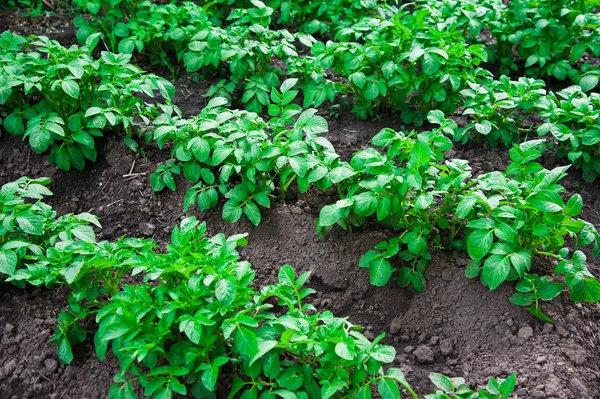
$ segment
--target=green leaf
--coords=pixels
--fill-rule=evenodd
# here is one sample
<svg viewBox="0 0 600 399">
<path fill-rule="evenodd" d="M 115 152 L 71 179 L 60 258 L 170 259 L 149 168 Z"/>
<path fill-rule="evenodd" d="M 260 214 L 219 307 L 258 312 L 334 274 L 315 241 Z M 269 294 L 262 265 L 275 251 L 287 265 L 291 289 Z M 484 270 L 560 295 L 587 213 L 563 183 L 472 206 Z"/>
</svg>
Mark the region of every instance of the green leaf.
<svg viewBox="0 0 600 399">
<path fill-rule="evenodd" d="M 578 215 L 581 213 L 583 206 L 583 202 L 582 198 L 580 194 L 575 194 L 570 197 L 564 209 L 564 212 L 566 216 L 573 217 Z"/>
<path fill-rule="evenodd" d="M 548 284 L 544 284 L 537 290 L 537 294 L 540 299 L 545 300 L 551 300 L 558 296 L 562 292 L 563 288 L 562 284 L 558 283 L 552 283 Z"/>
<path fill-rule="evenodd" d="M 14 112 L 5 118 L 3 123 L 4 127 L 8 133 L 19 136 L 23 135 L 25 128 L 23 123 L 23 119 Z"/>
<path fill-rule="evenodd" d="M 195 322 L 191 317 L 180 322 L 179 328 L 180 332 L 184 332 L 191 342 L 195 344 L 199 344 L 202 334 L 203 326 Z"/>
<path fill-rule="evenodd" d="M 261 220 L 261 215 L 257 205 L 252 202 L 248 202 L 243 208 L 243 212 L 253 225 L 257 226 L 260 224 Z"/>
<path fill-rule="evenodd" d="M 471 260 L 468 265 L 465 269 L 465 274 L 467 278 L 474 278 L 479 276 L 481 272 L 481 266 L 480 261 L 472 260 Z"/>
<path fill-rule="evenodd" d="M 392 363 L 394 360 L 396 355 L 396 351 L 394 347 L 387 345 L 379 345 L 373 349 L 371 353 L 371 357 L 376 360 L 385 363 Z"/>
<path fill-rule="evenodd" d="M 339 342 L 335 347 L 335 353 L 340 357 L 343 359 L 348 360 L 350 361 L 354 359 L 354 355 L 349 351 L 347 344 L 343 342 Z"/>
<path fill-rule="evenodd" d="M 236 222 L 242 217 L 243 211 L 239 203 L 229 200 L 224 205 L 222 211 L 222 216 L 225 221 L 232 223 Z"/>
<path fill-rule="evenodd" d="M 58 346 L 58 350 L 59 360 L 66 364 L 70 364 L 74 358 L 72 351 L 71 345 L 69 341 L 66 337 L 63 337 L 60 341 L 59 345 Z"/>
<path fill-rule="evenodd" d="M 11 276 L 13 275 L 16 269 L 17 263 L 17 258 L 16 254 L 12 251 L 8 250 L 4 250 L 0 252 L 0 273 L 2 273 Z"/>
<path fill-rule="evenodd" d="M 520 306 L 526 307 L 532 305 L 535 301 L 535 295 L 531 292 L 517 292 L 510 297 L 509 301 L 514 304 Z"/>
<path fill-rule="evenodd" d="M 368 81 L 365 86 L 362 92 L 364 96 L 367 101 L 371 101 L 375 99 L 379 94 L 379 90 L 375 82 Z"/>
<path fill-rule="evenodd" d="M 157 171 L 156 171 L 151 175 L 150 180 L 151 186 L 153 190 L 153 191 L 158 192 L 164 189 L 165 188 L 165 184 L 163 181 L 161 173 Z"/>
<path fill-rule="evenodd" d="M 491 248 L 493 241 L 494 234 L 492 230 L 474 230 L 469 236 L 467 240 L 467 246 L 468 252 L 472 259 L 477 260 L 482 260 L 489 252 Z"/>
<path fill-rule="evenodd" d="M 411 152 L 410 158 L 411 160 L 411 164 L 417 167 L 419 167 L 429 162 L 430 158 L 430 150 L 429 146 L 425 141 L 419 140 L 414 146 Z"/>
<path fill-rule="evenodd" d="M 497 288 L 500 284 L 506 280 L 509 274 L 510 270 L 510 264 L 509 260 L 507 256 L 499 255 L 492 255 L 487 258 L 484 264 L 482 272 L 482 277 L 490 289 L 493 290 Z"/>
<path fill-rule="evenodd" d="M 500 384 L 500 388 L 499 390 L 502 397 L 507 398 L 512 394 L 516 385 L 516 373 L 513 373 Z"/>
<path fill-rule="evenodd" d="M 519 274 L 519 276 L 523 276 L 525 272 L 530 270 L 531 264 L 531 255 L 526 251 L 522 251 L 515 253 L 510 254 L 510 260 L 512 264 L 516 270 Z"/>
<path fill-rule="evenodd" d="M 279 283 L 288 286 L 292 287 L 296 284 L 294 284 L 295 280 L 295 274 L 294 270 L 291 266 L 287 265 L 285 265 L 280 268 L 280 270 L 278 274 L 278 279 Z"/>
<path fill-rule="evenodd" d="M 584 91 L 588 91 L 594 89 L 598 84 L 600 80 L 600 75 L 594 74 L 585 74 L 587 75 L 583 76 L 579 82 L 580 87 Z"/>
<path fill-rule="evenodd" d="M 380 395 L 382 399 L 400 399 L 400 393 L 397 385 L 392 379 L 388 378 L 384 378 L 379 380 L 377 388 Z"/>
<path fill-rule="evenodd" d="M 79 98 L 80 90 L 80 89 L 77 83 L 73 80 L 63 80 L 61 84 L 61 86 L 64 92 L 71 97 L 77 99 Z"/>
<path fill-rule="evenodd" d="M 357 173 L 348 167 L 341 166 L 333 169 L 330 173 L 330 178 L 333 183 L 336 184 L 353 176 Z"/>
<path fill-rule="evenodd" d="M 434 385 L 439 388 L 444 392 L 450 394 L 454 392 L 454 386 L 452 382 L 448 377 L 444 375 L 439 373 L 431 372 L 429 378 Z"/>
<path fill-rule="evenodd" d="M 211 366 L 202 373 L 201 378 L 202 385 L 210 392 L 214 391 L 218 379 L 219 371 L 219 367 Z"/>
<path fill-rule="evenodd" d="M 65 278 L 66 283 L 70 285 L 74 283 L 76 280 L 81 270 L 84 265 L 84 262 L 80 261 L 76 261 L 78 262 L 74 262 L 66 268 L 61 271 L 61 272 Z"/>
<path fill-rule="evenodd" d="M 547 190 L 543 190 L 527 199 L 527 204 L 535 209 L 543 212 L 552 213 L 559 212 L 563 210 L 563 202 L 561 196 L 556 192 Z"/>
<path fill-rule="evenodd" d="M 423 56 L 422 66 L 423 70 L 424 73 L 428 75 L 432 75 L 436 73 L 439 69 L 440 65 L 439 61 L 433 56 L 429 54 L 425 53 Z"/>
<path fill-rule="evenodd" d="M 210 154 L 210 150 L 211 150 L 209 142 L 207 140 L 196 137 L 193 137 L 188 144 L 188 147 L 199 162 L 205 162 L 209 158 Z"/>
<path fill-rule="evenodd" d="M 16 220 L 19 227 L 24 233 L 35 235 L 42 235 L 44 227 L 44 222 L 41 217 L 32 214 L 28 214 L 23 216 L 17 216 Z"/>
<path fill-rule="evenodd" d="M 319 222 L 320 226 L 324 227 L 331 226 L 335 224 L 342 218 L 344 213 L 344 209 L 339 208 L 336 204 L 331 204 L 333 205 L 328 205 L 323 207 L 320 212 L 319 217 Z"/>
<path fill-rule="evenodd" d="M 277 346 L 278 342 L 274 340 L 261 340 L 258 344 L 258 351 L 256 354 L 252 359 L 249 364 L 251 366 L 258 360 L 260 359 Z"/>
<path fill-rule="evenodd" d="M 572 301 L 577 302 L 587 302 L 592 303 L 600 301 L 600 282 L 593 277 L 589 277 L 581 281 L 571 288 L 571 292 L 570 297 Z"/>
<path fill-rule="evenodd" d="M 372 285 L 379 286 L 383 286 L 388 283 L 390 279 L 393 272 L 393 269 L 389 261 L 388 261 L 382 257 L 378 257 L 369 263 L 370 281 Z"/>
<path fill-rule="evenodd" d="M 106 342 L 113 340 L 120 337 L 130 331 L 131 327 L 125 323 L 118 322 L 117 323 L 109 324 L 109 326 L 101 325 L 98 332 L 99 337 L 101 341 Z"/>
<path fill-rule="evenodd" d="M 234 339 L 234 343 L 235 347 L 239 352 L 242 356 L 248 360 L 252 359 L 258 351 L 258 340 L 255 333 L 247 328 L 243 326 L 238 326 L 235 333 Z"/>
<path fill-rule="evenodd" d="M 212 158 L 213 165 L 217 166 L 219 165 L 234 151 L 233 148 L 221 147 L 219 147 L 214 149 L 213 153 Z"/>
<path fill-rule="evenodd" d="M 477 202 L 477 197 L 473 196 L 468 196 L 470 197 L 463 197 L 463 198 L 458 205 L 456 209 L 456 215 L 461 218 L 466 218 L 471 211 L 472 211 L 474 207 Z"/>
<path fill-rule="evenodd" d="M 236 284 L 228 279 L 222 279 L 216 284 L 215 291 L 215 297 L 224 304 L 222 306 L 228 306 L 233 303 L 236 297 L 237 291 Z"/>
</svg>

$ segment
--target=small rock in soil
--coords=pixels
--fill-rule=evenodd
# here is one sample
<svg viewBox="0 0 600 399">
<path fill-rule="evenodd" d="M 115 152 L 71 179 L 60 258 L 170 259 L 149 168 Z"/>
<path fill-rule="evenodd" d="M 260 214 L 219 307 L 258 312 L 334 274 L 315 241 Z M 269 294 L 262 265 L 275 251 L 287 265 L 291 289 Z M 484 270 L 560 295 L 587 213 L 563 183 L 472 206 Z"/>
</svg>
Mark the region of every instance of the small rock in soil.
<svg viewBox="0 0 600 399">
<path fill-rule="evenodd" d="M 454 275 L 453 270 L 450 269 L 452 268 L 446 268 L 442 271 L 442 275 L 441 276 L 443 281 L 449 282 L 453 281 Z"/>
<path fill-rule="evenodd" d="M 49 358 L 47 358 L 44 362 L 44 364 L 46 368 L 50 373 L 54 373 L 57 369 L 58 365 L 58 363 L 55 359 Z"/>
<path fill-rule="evenodd" d="M 444 339 L 440 341 L 440 350 L 443 356 L 450 356 L 453 352 L 454 350 L 452 341 L 449 339 Z"/>
<path fill-rule="evenodd" d="M 536 364 L 540 364 L 541 365 L 546 363 L 547 362 L 547 358 L 543 356 L 539 356 L 536 360 Z"/>
<path fill-rule="evenodd" d="M 137 191 L 143 189 L 144 186 L 143 183 L 138 180 L 134 180 L 130 183 L 130 187 L 133 191 Z"/>
<path fill-rule="evenodd" d="M 526 326 L 519 329 L 518 334 L 519 338 L 526 339 L 533 337 L 533 330 L 531 327 L 527 326 Z"/>
<path fill-rule="evenodd" d="M 407 353 L 412 353 L 414 351 L 414 347 L 409 345 L 404 348 L 404 352 Z"/>
<path fill-rule="evenodd" d="M 434 359 L 434 354 L 432 350 L 427 346 L 425 345 L 420 345 L 413 353 L 417 362 L 424 364 L 427 363 L 433 363 Z"/>
<path fill-rule="evenodd" d="M 542 332 L 544 333 L 542 334 L 547 334 L 553 331 L 554 327 L 552 324 L 548 323 L 544 324 Z"/>
<path fill-rule="evenodd" d="M 3 368 L 1 369 L 0 370 L 0 379 L 2 379 L 11 376 L 15 370 L 17 366 L 16 360 L 12 359 L 12 360 L 5 364 Z"/>
<path fill-rule="evenodd" d="M 403 321 L 401 317 L 397 317 L 393 319 L 390 326 L 390 330 L 391 334 L 396 334 L 400 332 L 402 328 L 403 324 Z"/>
<path fill-rule="evenodd" d="M 565 345 L 561 348 L 562 352 L 571 360 L 574 365 L 580 366 L 586 363 L 587 357 L 586 351 L 580 346 L 574 343 L 570 343 Z"/>
<path fill-rule="evenodd" d="M 536 398 L 545 398 L 546 396 L 546 394 L 542 391 L 536 389 L 531 393 L 531 397 Z"/>
<path fill-rule="evenodd" d="M 144 235 L 145 236 L 151 236 L 153 235 L 156 228 L 156 226 L 150 223 L 140 223 L 139 226 L 140 233 Z"/>
<path fill-rule="evenodd" d="M 4 330 L 8 333 L 10 333 L 14 328 L 14 326 L 12 324 L 8 323 L 4 326 Z"/>
<path fill-rule="evenodd" d="M 430 343 L 432 345 L 437 345 L 439 342 L 440 338 L 437 336 L 433 336 L 432 338 L 431 336 Z"/>
</svg>

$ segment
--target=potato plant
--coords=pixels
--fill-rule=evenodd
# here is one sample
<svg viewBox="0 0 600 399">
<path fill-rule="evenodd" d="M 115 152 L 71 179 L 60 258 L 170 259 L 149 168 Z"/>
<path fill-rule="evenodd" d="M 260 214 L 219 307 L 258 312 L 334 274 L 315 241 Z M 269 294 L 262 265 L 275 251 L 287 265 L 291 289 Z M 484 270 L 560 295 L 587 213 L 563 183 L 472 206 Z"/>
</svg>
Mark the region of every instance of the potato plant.
<svg viewBox="0 0 600 399">
<path fill-rule="evenodd" d="M 600 19 L 594 11 L 595 3 L 587 0 L 542 2 L 535 0 L 521 0 L 508 3 L 501 19 L 492 23 L 490 29 L 497 42 L 492 52 L 503 67 L 502 72 L 507 74 L 510 69 L 515 70 L 519 69 L 512 55 L 512 50 L 515 46 L 519 56 L 524 63 L 524 69 L 527 74 L 535 74 L 543 76 L 551 76 L 564 81 L 568 76 L 579 82 L 578 62 L 586 52 L 595 56 L 600 55 Z"/>
<path fill-rule="evenodd" d="M 585 94 L 579 86 L 572 86 L 556 93 L 551 93 L 547 97 L 541 98 L 537 104 L 540 117 L 544 118 L 544 123 L 537 128 L 538 135 L 546 135 L 550 133 L 558 142 L 557 155 L 562 158 L 566 158 L 576 167 L 582 169 L 584 179 L 588 181 L 594 181 L 600 172 L 600 94 L 596 93 Z"/>
<path fill-rule="evenodd" d="M 50 150 L 49 161 L 64 170 L 85 168 L 85 160 L 95 161 L 97 156 L 96 138 L 102 136 L 108 131 L 122 131 L 130 138 L 137 125 L 148 123 L 149 119 L 158 116 L 158 107 L 143 100 L 142 95 L 153 97 L 158 92 L 167 103 L 174 96 L 174 86 L 166 80 L 144 72 L 130 63 L 131 56 L 104 52 L 98 60 L 92 58 L 91 53 L 98 39 L 98 35 L 90 36 L 86 47 L 63 47 L 57 42 L 44 37 L 25 38 L 6 31 L 0 35 L 0 111 L 3 117 L 3 127 L 10 134 L 27 138 L 32 149 L 38 154 Z M 135 143 L 129 139 L 129 144 Z"/>
<path fill-rule="evenodd" d="M 406 133 L 385 129 L 373 138 L 372 144 L 385 150 L 369 149 L 356 153 L 350 162 L 331 171 L 332 179 L 336 184 L 341 199 L 321 209 L 317 227 L 322 234 L 335 224 L 349 230 L 370 218 L 387 227 L 401 231 L 399 236 L 379 243 L 361 258 L 360 266 L 369 269 L 371 283 L 380 286 L 387 284 L 397 269 L 393 267 L 394 259 L 402 265 L 394 277 L 400 286 L 411 286 L 419 292 L 425 288 L 424 272 L 431 257 L 429 248 L 464 248 L 472 260 L 466 271 L 467 277 L 477 277 L 492 290 L 505 281 L 519 280 L 511 302 L 524 307 L 534 316 L 548 322 L 553 322 L 541 310 L 539 302 L 554 299 L 564 288 L 564 284 L 552 281 L 553 276 L 565 275 L 565 283 L 574 302 L 596 302 L 600 300 L 600 282 L 592 276 L 586 265 L 586 257 L 579 247 L 592 246 L 592 256 L 600 254 L 600 236 L 592 224 L 576 218 L 582 210 L 582 196 L 574 195 L 565 203 L 561 196 L 565 189 L 557 182 L 565 176 L 568 166 L 547 170 L 536 162 L 543 150 L 543 140 L 529 141 L 513 147 L 510 151 L 512 162 L 505 172 L 493 172 L 472 178 L 468 162 L 461 160 L 444 160 L 443 153 L 453 147 L 446 135 L 456 135 L 456 124 L 438 112 L 429 113 L 428 120 L 440 127 L 430 132 Z M 531 264 L 537 258 L 555 258 L 557 263 L 552 276 L 538 275 Z M 566 244 L 568 236 L 575 240 L 575 247 L 571 248 Z"/>
<path fill-rule="evenodd" d="M 196 204 L 201 211 L 217 206 L 220 197 L 226 198 L 222 212 L 224 220 L 236 223 L 244 214 L 255 226 L 261 222 L 260 207 L 269 208 L 276 189 L 283 199 L 291 185 L 295 183 L 304 193 L 312 183 L 321 189 L 327 189 L 333 184 L 327 172 L 338 163 L 338 156 L 329 142 L 317 134 L 327 131 L 327 122 L 312 109 L 304 110 L 292 103 L 299 91 L 292 89 L 298 81 L 291 79 L 284 82 L 279 89 L 272 89 L 268 109 L 272 119 L 266 122 L 255 113 L 228 109 L 222 106 L 228 102 L 223 98 L 216 98 L 210 101 L 201 114 L 189 120 L 163 116 L 155 121 L 156 128 L 150 137 L 161 147 L 167 142 L 172 142 L 172 161 L 160 166 L 151 176 L 151 183 L 154 190 L 159 191 L 167 187 L 175 191 L 176 185 L 172 175 L 182 173 L 193 186 L 187 190 L 184 203 L 185 210 Z"/>
<path fill-rule="evenodd" d="M 528 118 L 538 110 L 538 101 L 546 97 L 545 83 L 541 80 L 537 80 L 529 78 L 520 78 L 516 81 L 511 80 L 506 76 L 501 76 L 498 80 L 484 79 L 479 83 L 469 82 L 469 87 L 461 91 L 464 107 L 462 114 L 469 118 L 469 123 L 457 130 L 453 140 L 463 144 L 472 139 L 480 141 L 483 137 L 489 146 L 495 147 L 501 142 L 507 147 L 520 142 L 530 134 L 534 127 Z"/>
</svg>

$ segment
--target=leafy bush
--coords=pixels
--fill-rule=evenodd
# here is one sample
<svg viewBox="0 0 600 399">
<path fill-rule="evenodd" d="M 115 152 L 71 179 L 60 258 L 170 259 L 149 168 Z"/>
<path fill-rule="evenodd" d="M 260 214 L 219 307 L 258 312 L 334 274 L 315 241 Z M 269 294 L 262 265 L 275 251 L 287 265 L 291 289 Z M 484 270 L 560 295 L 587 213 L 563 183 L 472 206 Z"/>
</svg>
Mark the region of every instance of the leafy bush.
<svg viewBox="0 0 600 399">
<path fill-rule="evenodd" d="M 519 142 L 530 133 L 533 127 L 528 117 L 537 111 L 538 101 L 546 96 L 545 83 L 541 80 L 536 80 L 529 78 L 520 78 L 515 82 L 505 76 L 501 76 L 498 80 L 485 79 L 480 83 L 468 82 L 469 87 L 461 91 L 464 109 L 462 114 L 467 116 L 470 120 L 465 126 L 457 130 L 457 134 L 452 138 L 457 142 L 465 143 L 475 137 L 479 141 L 483 135 L 488 144 L 493 147 L 497 146 L 500 140 L 507 148 Z"/>
<path fill-rule="evenodd" d="M 483 283 L 493 290 L 505 281 L 519 280 L 516 287 L 519 292 L 510 299 L 513 303 L 523 306 L 536 317 L 551 322 L 540 309 L 540 301 L 554 299 L 563 289 L 563 284 L 552 281 L 552 275 L 540 276 L 532 270 L 532 261 L 536 256 L 555 258 L 558 262 L 553 274 L 566 275 L 565 282 L 571 291 L 570 298 L 576 302 L 597 302 L 600 298 L 600 283 L 590 273 L 585 263 L 586 257 L 580 249 L 572 252 L 565 242 L 567 237 L 575 238 L 576 247 L 593 245 L 592 254 L 596 257 L 600 251 L 599 235 L 592 224 L 576 218 L 582 209 L 582 197 L 574 194 L 565 205 L 561 195 L 565 189 L 558 184 L 568 166 L 547 170 L 534 161 L 542 155 L 542 140 L 524 142 L 509 151 L 512 161 L 505 173 L 493 172 L 472 178 L 468 162 L 460 160 L 444 160 L 443 153 L 453 147 L 446 135 L 456 135 L 456 124 L 438 112 L 429 113 L 428 120 L 440 127 L 430 132 L 404 133 L 385 129 L 373 138 L 373 144 L 386 150 L 368 149 L 356 153 L 349 164 L 342 165 L 331 172 L 340 194 L 340 200 L 321 209 L 317 225 L 321 235 L 331 226 L 336 224 L 346 229 L 363 224 L 367 218 L 374 218 L 380 224 L 402 232 L 399 236 L 379 243 L 361 258 L 360 266 L 369 269 L 371 283 L 380 286 L 388 283 L 395 271 L 391 260 L 397 257 L 402 265 L 396 277 L 399 286 L 411 286 L 421 292 L 425 287 L 424 272 L 430 259 L 429 248 L 465 248 L 472 260 L 466 271 L 468 277 L 480 276 Z"/>
<path fill-rule="evenodd" d="M 273 194 L 277 188 L 282 199 L 293 182 L 297 182 L 300 191 L 305 192 L 312 183 L 323 190 L 333 185 L 328 173 L 339 161 L 330 142 L 316 135 L 327 130 L 327 122 L 312 109 L 303 110 L 297 105 L 292 103 L 299 91 L 292 89 L 298 81 L 291 79 L 284 82 L 279 90 L 273 88 L 268 109 L 272 119 L 267 123 L 255 113 L 224 108 L 227 100 L 223 98 L 215 98 L 204 108 L 200 115 L 188 120 L 163 116 L 155 121 L 156 126 L 152 138 L 161 148 L 168 140 L 173 146 L 171 153 L 174 160 L 158 168 L 151 177 L 152 188 L 158 192 L 166 186 L 173 190 L 177 187 L 172 174 L 179 174 L 181 170 L 186 179 L 193 185 L 186 193 L 184 206 L 185 210 L 196 203 L 201 211 L 216 206 L 220 195 L 228 199 L 223 206 L 223 219 L 233 223 L 245 215 L 253 224 L 258 225 L 261 219 L 259 207 L 269 208 Z"/>
<path fill-rule="evenodd" d="M 37 153 L 43 153 L 50 149 L 49 161 L 64 170 L 84 168 L 85 160 L 96 161 L 95 137 L 101 137 L 106 130 L 122 130 L 130 137 L 138 118 L 144 123 L 158 115 L 157 105 L 145 102 L 140 95 L 154 97 L 156 91 L 169 102 L 174 94 L 174 85 L 154 75 L 145 74 L 141 69 L 130 64 L 131 56 L 103 52 L 100 59 L 94 60 L 91 54 L 99 35 L 90 36 L 86 47 L 63 47 L 57 42 L 44 37 L 32 37 L 27 39 L 5 30 L 0 37 L 0 109 L 4 116 L 3 127 L 11 134 L 28 138 L 32 149 Z"/>
<path fill-rule="evenodd" d="M 538 128 L 538 134 L 543 135 L 550 133 L 558 142 L 557 156 L 566 158 L 576 167 L 582 169 L 584 179 L 588 181 L 594 181 L 600 172 L 600 94 L 596 93 L 584 94 L 579 86 L 572 86 L 555 94 L 551 93 L 546 97 L 540 99 L 537 105 L 540 117 L 545 118 L 545 122 Z"/>
<path fill-rule="evenodd" d="M 511 51 L 515 46 L 519 56 L 524 62 L 526 74 L 541 76 L 552 76 L 563 81 L 569 75 L 578 81 L 577 63 L 586 52 L 595 56 L 600 56 L 600 18 L 594 11 L 595 5 L 591 2 L 584 0 L 569 1 L 565 0 L 548 2 L 535 0 L 518 0 L 509 3 L 502 19 L 492 23 L 491 31 L 497 42 L 495 48 L 496 58 L 503 66 L 502 73 L 508 73 L 509 69 L 518 70 Z"/>
</svg>

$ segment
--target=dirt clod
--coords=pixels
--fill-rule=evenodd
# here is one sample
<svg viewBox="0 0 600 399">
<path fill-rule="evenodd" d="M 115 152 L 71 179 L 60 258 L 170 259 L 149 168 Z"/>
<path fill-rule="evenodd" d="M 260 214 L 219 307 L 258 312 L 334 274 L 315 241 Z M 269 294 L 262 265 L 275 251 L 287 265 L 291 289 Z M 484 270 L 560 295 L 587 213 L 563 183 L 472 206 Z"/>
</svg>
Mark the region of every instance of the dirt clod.
<svg viewBox="0 0 600 399">
<path fill-rule="evenodd" d="M 528 339 L 532 337 L 533 337 L 533 330 L 531 327 L 527 326 L 520 328 L 518 332 L 518 337 L 522 339 Z"/>
<path fill-rule="evenodd" d="M 424 345 L 421 345 L 417 347 L 417 348 L 413 353 L 414 356 L 417 361 L 418 362 L 422 364 L 431 363 L 435 362 L 434 361 L 434 353 L 428 346 Z"/>
</svg>

